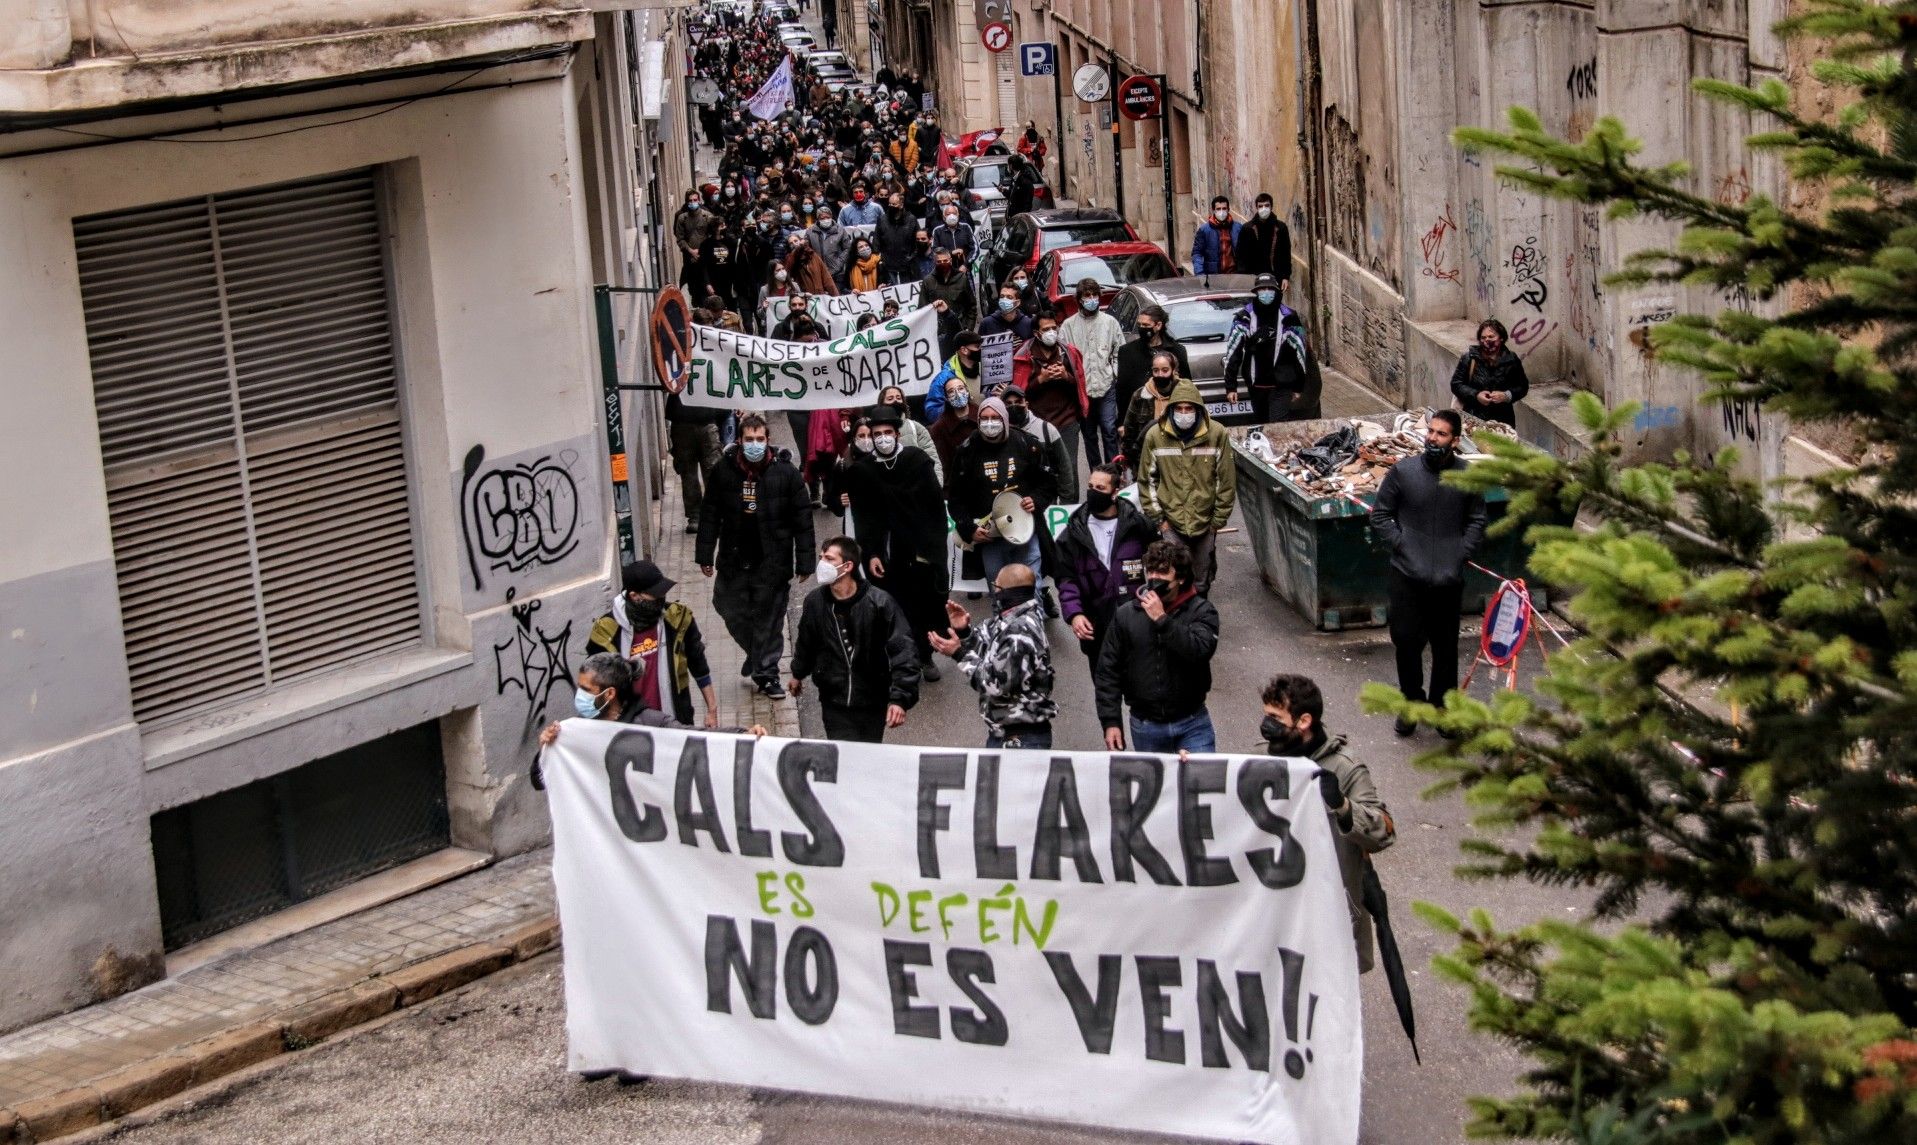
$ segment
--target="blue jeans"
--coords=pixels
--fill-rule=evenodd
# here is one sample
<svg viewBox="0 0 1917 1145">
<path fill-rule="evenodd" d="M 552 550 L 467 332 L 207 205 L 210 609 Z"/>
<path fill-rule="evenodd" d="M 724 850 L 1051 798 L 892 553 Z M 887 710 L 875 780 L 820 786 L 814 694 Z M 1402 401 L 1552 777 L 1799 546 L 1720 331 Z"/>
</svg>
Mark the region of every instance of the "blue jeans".
<svg viewBox="0 0 1917 1145">
<path fill-rule="evenodd" d="M 1215 731 L 1207 709 L 1202 708 L 1192 715 L 1170 723 L 1158 723 L 1132 715 L 1130 719 L 1132 746 L 1134 750 L 1150 753 L 1176 754 L 1181 749 L 1197 753 L 1208 753 L 1216 750 Z"/>
<path fill-rule="evenodd" d="M 996 733 L 988 733 L 986 748 L 1036 749 L 1043 750 L 1052 748 L 1052 725 L 1046 724 L 1008 727 L 1009 735 L 1002 737 Z"/>
<path fill-rule="evenodd" d="M 1118 451 L 1119 410 L 1115 386 L 1100 397 L 1092 399 L 1090 415 L 1082 424 L 1087 447 L 1087 454 L 1092 464 L 1108 463 Z"/>
<path fill-rule="evenodd" d="M 1031 568 L 1036 576 L 1042 576 L 1040 549 L 1036 531 L 1024 545 L 1015 545 L 1003 540 L 995 540 L 981 543 L 977 546 L 987 585 L 994 586 L 999 572 L 1006 566 L 1012 564 L 1024 564 Z M 996 599 L 996 589 L 992 591 Z"/>
</svg>

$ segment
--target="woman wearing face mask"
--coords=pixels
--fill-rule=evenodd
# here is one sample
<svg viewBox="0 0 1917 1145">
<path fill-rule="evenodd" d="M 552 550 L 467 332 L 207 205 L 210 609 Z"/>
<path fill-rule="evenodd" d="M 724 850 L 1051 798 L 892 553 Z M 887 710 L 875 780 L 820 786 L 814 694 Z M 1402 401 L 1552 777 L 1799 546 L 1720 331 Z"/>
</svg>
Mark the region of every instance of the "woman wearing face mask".
<svg viewBox="0 0 1917 1145">
<path fill-rule="evenodd" d="M 988 583 L 996 583 L 998 573 L 1006 564 L 1023 564 L 1044 576 L 1037 531 L 1027 541 L 1016 543 L 1004 540 L 994 528 L 978 522 L 989 519 L 995 498 L 1002 492 L 1017 492 L 1025 511 L 1038 515 L 1055 499 L 1056 479 L 1035 438 L 1013 427 L 1005 402 L 995 397 L 980 403 L 977 431 L 959 447 L 947 483 L 947 507 L 962 544 L 977 551 Z"/>
<path fill-rule="evenodd" d="M 881 260 L 868 239 L 860 238 L 856 243 L 854 254 L 848 268 L 848 288 L 855 293 L 877 290 L 881 283 Z"/>
<path fill-rule="evenodd" d="M 598 653 L 588 657 L 577 673 L 572 715 L 578 718 L 652 727 L 697 730 L 662 711 L 645 706 L 636 695 L 633 663 L 612 653 Z M 539 739 L 542 748 L 553 745 L 562 734 L 562 723 L 554 722 L 542 729 Z M 758 724 L 748 727 L 706 728 L 732 734 L 766 735 L 766 729 Z"/>
<path fill-rule="evenodd" d="M 1346 737 L 1331 735 L 1323 725 L 1324 701 L 1319 687 L 1306 676 L 1281 673 L 1265 686 L 1262 696 L 1264 717 L 1259 728 L 1268 756 L 1305 759 L 1318 766 L 1315 776 L 1333 831 L 1341 876 L 1345 886 L 1361 974 L 1373 968 L 1373 939 L 1371 918 L 1362 906 L 1364 873 L 1372 855 L 1389 848 L 1395 841 L 1395 824 L 1366 766 L 1346 753 Z"/>
<path fill-rule="evenodd" d="M 1033 417 L 1055 428 L 1062 444 L 1063 462 L 1059 472 L 1059 495 L 1062 502 L 1076 502 L 1081 423 L 1090 411 L 1083 360 L 1076 348 L 1062 341 L 1058 319 L 1048 314 L 1036 319 L 1034 337 L 1014 352 L 1012 385 L 1023 391 Z"/>
<path fill-rule="evenodd" d="M 1449 384 L 1460 409 L 1478 418 L 1515 426 L 1515 404 L 1528 394 L 1529 384 L 1522 360 L 1508 348 L 1505 327 L 1495 319 L 1487 319 L 1478 326 L 1476 344 L 1460 357 Z"/>
<path fill-rule="evenodd" d="M 965 381 L 957 377 L 950 377 L 942 388 L 946 399 L 929 430 L 943 474 L 953 472 L 959 448 L 977 429 L 976 411 Z"/>
</svg>

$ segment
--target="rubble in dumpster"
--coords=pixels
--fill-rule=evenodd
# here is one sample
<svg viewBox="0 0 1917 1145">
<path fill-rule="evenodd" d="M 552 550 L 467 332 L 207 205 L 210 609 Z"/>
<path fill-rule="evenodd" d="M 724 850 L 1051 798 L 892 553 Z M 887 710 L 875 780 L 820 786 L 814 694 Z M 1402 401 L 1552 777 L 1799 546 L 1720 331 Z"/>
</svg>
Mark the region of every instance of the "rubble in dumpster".
<svg viewBox="0 0 1917 1145">
<path fill-rule="evenodd" d="M 1365 418 L 1331 419 L 1253 427 L 1242 436 L 1244 449 L 1270 466 L 1306 496 L 1361 498 L 1376 492 L 1385 475 L 1399 460 L 1422 453 L 1427 412 L 1413 411 L 1392 417 L 1390 426 Z M 1467 434 L 1493 433 L 1516 437 L 1510 427 L 1467 417 Z M 1461 444 L 1461 453 L 1472 454 L 1475 450 L 1468 435 Z"/>
</svg>

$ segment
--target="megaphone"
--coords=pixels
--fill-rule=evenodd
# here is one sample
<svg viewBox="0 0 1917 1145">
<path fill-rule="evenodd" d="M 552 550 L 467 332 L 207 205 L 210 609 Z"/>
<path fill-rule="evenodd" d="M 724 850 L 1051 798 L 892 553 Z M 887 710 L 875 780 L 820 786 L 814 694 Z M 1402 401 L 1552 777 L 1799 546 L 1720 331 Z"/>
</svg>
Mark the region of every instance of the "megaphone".
<svg viewBox="0 0 1917 1145">
<path fill-rule="evenodd" d="M 1035 529 L 1035 520 L 1033 514 L 1022 507 L 1023 494 L 1010 490 L 997 494 L 993 500 L 989 522 L 1001 539 L 1016 545 L 1022 545 L 1031 539 Z"/>
</svg>

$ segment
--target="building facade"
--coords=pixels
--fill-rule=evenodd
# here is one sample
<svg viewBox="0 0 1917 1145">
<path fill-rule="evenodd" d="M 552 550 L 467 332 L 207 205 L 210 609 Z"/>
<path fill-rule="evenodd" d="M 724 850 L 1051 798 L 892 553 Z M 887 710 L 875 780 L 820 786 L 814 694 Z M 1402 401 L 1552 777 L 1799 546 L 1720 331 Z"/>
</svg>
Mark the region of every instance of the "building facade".
<svg viewBox="0 0 1917 1145">
<path fill-rule="evenodd" d="M 689 178 L 670 13 L 452 0 L 253 4 L 4 0 L 0 24 L 0 197 L 13 208 L 0 232 L 0 380 L 11 416 L 0 421 L 0 470 L 13 490 L 0 512 L 11 543 L 0 550 L 0 965 L 0 1030 L 156 979 L 170 950 L 407 860 L 461 847 L 482 860 L 532 848 L 550 836 L 543 800 L 526 782 L 537 725 L 566 711 L 584 629 L 606 605 L 617 557 L 604 415 L 594 285 L 652 281 L 659 257 L 654 224 Z M 625 476 L 635 504 L 648 505 L 657 466 L 636 463 Z M 615 318 L 615 351 L 630 353 L 635 324 L 628 307 Z"/>
</svg>

